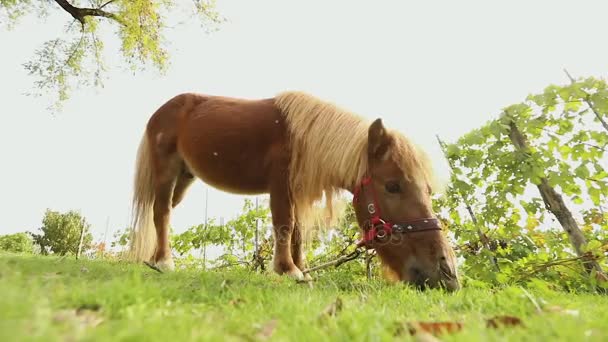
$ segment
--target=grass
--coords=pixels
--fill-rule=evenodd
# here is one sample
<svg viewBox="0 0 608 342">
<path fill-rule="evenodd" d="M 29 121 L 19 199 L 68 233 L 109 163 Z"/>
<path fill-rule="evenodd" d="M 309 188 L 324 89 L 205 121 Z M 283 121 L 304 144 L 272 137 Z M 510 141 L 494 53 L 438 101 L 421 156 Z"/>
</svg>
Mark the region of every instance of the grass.
<svg viewBox="0 0 608 342">
<path fill-rule="evenodd" d="M 460 332 L 437 336 L 443 341 L 541 341 L 608 340 L 608 297 L 597 295 L 556 292 L 542 286 L 526 290 L 515 287 L 494 290 L 466 287 L 454 295 L 436 291 L 417 292 L 405 286 L 385 284 L 381 281 L 361 280 L 338 270 L 323 274 L 317 279 L 312 288 L 272 274 L 259 274 L 242 270 L 200 271 L 181 270 L 171 274 L 159 274 L 144 266 L 114 262 L 0 254 L 0 341 L 86 341 L 90 340 L 115 341 L 253 341 L 258 340 L 281 341 L 370 341 L 415 340 L 407 331 L 398 329 L 408 322 L 419 321 L 429 322 L 456 321 L 464 325 Z M 508 315 L 520 318 L 525 326 L 489 329 L 485 320 L 497 315 Z M 320 314 L 339 298 L 343 308 L 335 315 L 320 318 Z M 549 305 L 578 312 L 548 312 Z M 537 305 L 545 310 L 539 314 Z"/>
</svg>

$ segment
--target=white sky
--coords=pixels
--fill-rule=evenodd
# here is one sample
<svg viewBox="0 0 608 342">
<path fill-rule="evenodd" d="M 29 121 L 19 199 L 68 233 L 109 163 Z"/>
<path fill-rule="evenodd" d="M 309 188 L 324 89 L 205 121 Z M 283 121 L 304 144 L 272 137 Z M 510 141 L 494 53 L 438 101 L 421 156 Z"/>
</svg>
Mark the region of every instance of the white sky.
<svg viewBox="0 0 608 342">
<path fill-rule="evenodd" d="M 568 82 L 561 69 L 566 68 L 574 75 L 606 77 L 608 70 L 608 47 L 606 43 L 608 2 L 604 1 L 455 1 L 342 1 L 218 0 L 218 10 L 229 20 L 216 32 L 205 34 L 196 22 L 170 30 L 172 66 L 164 77 L 152 72 L 132 74 L 116 69 L 109 73 L 103 89 L 77 91 L 57 117 L 44 111 L 48 103 L 22 95 L 34 86 L 22 65 L 44 41 L 58 36 L 69 19 L 66 13 L 56 10 L 46 22 L 27 17 L 14 31 L 0 30 L 0 103 L 0 234 L 38 229 L 45 208 L 64 211 L 80 210 L 92 224 L 96 237 L 102 237 L 108 219 L 110 232 L 124 228 L 128 220 L 135 152 L 146 121 L 157 107 L 174 95 L 186 91 L 251 98 L 268 97 L 287 89 L 305 90 L 372 119 L 381 116 L 387 125 L 398 129 L 426 148 L 434 160 L 440 177 L 447 178 L 448 170 L 435 140 L 435 133 L 450 142 L 494 117 L 502 107 L 524 99 L 529 93 L 540 92 L 547 84 Z M 183 203 L 173 214 L 172 224 L 178 232 L 204 221 L 205 185 L 199 181 L 192 187 Z M 231 218 L 240 210 L 244 198 L 210 189 L 209 194 L 209 216 Z M 106 56 L 109 62 L 118 61 L 119 55 Z"/>
</svg>

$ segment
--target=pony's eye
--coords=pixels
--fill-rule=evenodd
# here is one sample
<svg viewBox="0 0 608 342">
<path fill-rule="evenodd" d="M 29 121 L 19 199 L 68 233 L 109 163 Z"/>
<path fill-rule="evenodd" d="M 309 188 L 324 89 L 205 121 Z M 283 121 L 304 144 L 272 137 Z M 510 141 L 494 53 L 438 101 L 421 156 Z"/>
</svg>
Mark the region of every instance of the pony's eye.
<svg viewBox="0 0 608 342">
<path fill-rule="evenodd" d="M 386 191 L 390 193 L 399 193 L 401 190 L 401 188 L 398 182 L 387 182 L 385 186 Z"/>
</svg>

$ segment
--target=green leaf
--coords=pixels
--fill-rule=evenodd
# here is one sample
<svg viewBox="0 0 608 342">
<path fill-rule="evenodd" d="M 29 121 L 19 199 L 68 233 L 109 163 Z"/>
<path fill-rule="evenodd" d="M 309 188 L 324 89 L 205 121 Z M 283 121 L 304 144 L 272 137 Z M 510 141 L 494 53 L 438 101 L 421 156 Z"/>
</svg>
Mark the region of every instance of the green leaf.
<svg viewBox="0 0 608 342">
<path fill-rule="evenodd" d="M 572 202 L 578 205 L 580 205 L 584 203 L 583 199 L 579 196 L 573 196 L 572 200 L 574 201 Z"/>
<path fill-rule="evenodd" d="M 594 205 L 599 206 L 600 204 L 600 196 L 601 194 L 600 189 L 594 187 L 590 187 L 588 190 L 588 193 Z"/>
<path fill-rule="evenodd" d="M 562 158 L 566 159 L 570 154 L 572 149 L 571 148 L 571 147 L 567 145 L 563 145 L 559 147 L 559 151 L 562 157 Z"/>
<path fill-rule="evenodd" d="M 575 170 L 575 175 L 580 178 L 582 179 L 586 179 L 588 178 L 590 174 L 586 164 L 580 164 Z"/>
<path fill-rule="evenodd" d="M 455 144 L 449 144 L 451 145 L 447 145 L 446 151 L 447 155 L 449 158 L 453 158 L 459 155 L 460 153 L 460 148 Z"/>
</svg>

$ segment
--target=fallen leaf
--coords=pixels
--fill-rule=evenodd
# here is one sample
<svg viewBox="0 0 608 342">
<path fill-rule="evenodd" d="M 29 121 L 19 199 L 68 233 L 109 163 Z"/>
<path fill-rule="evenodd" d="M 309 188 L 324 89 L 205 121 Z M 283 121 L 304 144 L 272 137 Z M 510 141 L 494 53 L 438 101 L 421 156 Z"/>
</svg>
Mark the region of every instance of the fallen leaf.
<svg viewBox="0 0 608 342">
<path fill-rule="evenodd" d="M 408 322 L 405 324 L 400 324 L 395 332 L 395 335 L 403 335 L 407 327 L 407 331 L 410 335 L 419 337 L 422 341 L 426 338 L 433 337 L 429 335 L 437 336 L 446 333 L 451 334 L 456 333 L 462 330 L 463 324 L 459 322 Z"/>
<path fill-rule="evenodd" d="M 522 321 L 518 318 L 513 316 L 496 316 L 496 317 L 486 320 L 487 326 L 489 328 L 493 328 L 497 329 L 501 326 L 524 326 Z"/>
<path fill-rule="evenodd" d="M 561 313 L 577 317 L 579 316 L 579 310 L 565 309 L 558 306 L 548 306 L 550 307 L 546 307 L 543 309 L 547 312 Z"/>
<path fill-rule="evenodd" d="M 335 301 L 330 304 L 323 310 L 319 316 L 319 318 L 328 317 L 335 317 L 342 310 L 343 304 L 341 298 L 337 297 Z"/>
<path fill-rule="evenodd" d="M 420 342 L 439 342 L 440 340 L 432 335 L 428 333 L 424 332 L 420 332 L 422 333 L 419 333 L 414 336 L 414 340 Z"/>
<path fill-rule="evenodd" d="M 53 321 L 57 323 L 71 323 L 75 324 L 80 327 L 96 327 L 104 321 L 103 317 L 101 317 L 97 311 L 91 310 L 84 308 L 79 308 L 77 309 L 71 309 L 61 310 L 55 313 L 53 317 Z"/>
<path fill-rule="evenodd" d="M 266 340 L 270 338 L 274 332 L 278 323 L 278 320 L 274 319 L 273 319 L 262 325 L 259 331 L 256 335 L 257 338 L 261 340 Z"/>
<path fill-rule="evenodd" d="M 42 275 L 42 278 L 46 280 L 55 279 L 60 277 L 61 273 L 62 272 L 50 272 Z"/>
<path fill-rule="evenodd" d="M 229 305 L 231 305 L 237 307 L 245 303 L 246 301 L 240 298 L 236 298 L 229 301 Z"/>
</svg>

